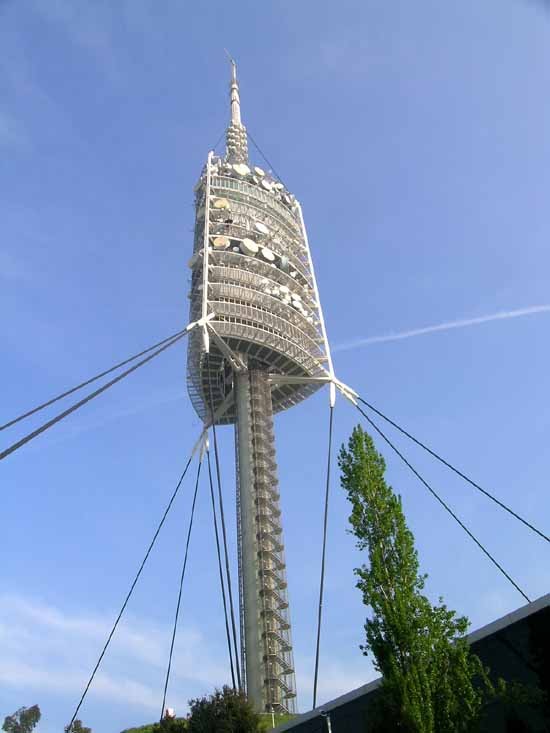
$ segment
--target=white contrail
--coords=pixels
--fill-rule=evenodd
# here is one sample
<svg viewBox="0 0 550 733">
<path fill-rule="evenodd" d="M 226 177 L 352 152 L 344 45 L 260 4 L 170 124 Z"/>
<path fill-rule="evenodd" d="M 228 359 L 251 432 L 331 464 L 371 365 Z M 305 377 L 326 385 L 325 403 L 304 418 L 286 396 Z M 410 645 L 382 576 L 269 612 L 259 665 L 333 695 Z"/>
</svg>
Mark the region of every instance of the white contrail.
<svg viewBox="0 0 550 733">
<path fill-rule="evenodd" d="M 461 319 L 396 333 L 391 333 L 384 335 L 365 338 L 342 344 L 336 346 L 333 351 L 343 351 L 377 343 L 381 343 L 395 341 L 432 333 L 454 329 L 467 327 L 499 320 L 510 319 L 540 313 L 550 312 L 550 304 L 546 304 L 509 311 L 503 311 L 488 315 L 467 319 Z"/>
</svg>

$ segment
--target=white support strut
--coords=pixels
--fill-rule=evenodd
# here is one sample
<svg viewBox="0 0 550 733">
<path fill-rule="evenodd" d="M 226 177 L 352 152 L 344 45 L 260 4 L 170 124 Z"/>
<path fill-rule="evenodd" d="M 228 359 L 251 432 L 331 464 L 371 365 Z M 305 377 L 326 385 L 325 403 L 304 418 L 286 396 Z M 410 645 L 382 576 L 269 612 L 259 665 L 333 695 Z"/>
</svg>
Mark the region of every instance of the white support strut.
<svg viewBox="0 0 550 733">
<path fill-rule="evenodd" d="M 336 391 L 334 381 L 335 378 L 333 364 L 324 319 L 315 272 L 311 255 L 307 233 L 300 203 L 296 201 L 302 231 L 309 264 L 310 270 L 315 296 L 324 344 L 329 369 L 328 370 L 332 381 L 330 385 L 330 406 L 334 407 L 336 396 Z"/>
<path fill-rule="evenodd" d="M 202 297 L 202 319 L 205 319 L 208 313 L 208 287 L 209 265 L 209 242 L 210 220 L 210 202 L 211 180 L 211 174 L 213 151 L 210 151 L 207 158 L 206 185 L 204 211 L 203 254 L 203 277 L 202 284 L 203 288 Z M 209 334 L 205 324 L 203 330 L 203 344 L 205 353 L 209 353 Z"/>
<path fill-rule="evenodd" d="M 237 372 L 246 371 L 246 366 L 242 360 L 227 344 L 223 338 L 220 336 L 210 322 L 208 328 L 214 340 L 220 349 L 221 351 L 231 364 L 232 368 Z"/>
</svg>

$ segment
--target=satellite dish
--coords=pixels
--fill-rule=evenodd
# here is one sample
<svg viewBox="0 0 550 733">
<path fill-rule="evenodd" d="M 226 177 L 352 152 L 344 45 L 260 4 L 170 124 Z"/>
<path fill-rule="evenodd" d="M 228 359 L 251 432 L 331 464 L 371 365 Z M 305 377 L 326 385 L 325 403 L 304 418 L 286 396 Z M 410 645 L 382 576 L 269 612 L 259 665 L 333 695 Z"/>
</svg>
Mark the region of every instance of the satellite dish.
<svg viewBox="0 0 550 733">
<path fill-rule="evenodd" d="M 269 262 L 273 263 L 275 259 L 275 255 L 273 253 L 269 248 L 265 247 L 264 246 L 261 251 L 263 258 Z"/>
<path fill-rule="evenodd" d="M 218 198 L 220 199 L 216 199 L 213 203 L 213 207 L 216 209 L 223 210 L 228 210 L 230 209 L 230 205 L 229 201 L 225 198 Z"/>
<path fill-rule="evenodd" d="M 233 246 L 232 249 L 233 252 L 239 252 L 240 250 L 241 249 L 237 246 Z"/>
<path fill-rule="evenodd" d="M 244 238 L 240 244 L 240 248 L 242 252 L 246 255 L 253 256 L 257 254 L 259 250 L 258 244 L 249 238 Z"/>
<path fill-rule="evenodd" d="M 261 180 L 261 184 L 264 189 L 268 191 L 271 191 L 272 189 L 272 185 L 269 181 L 264 178 Z"/>
<path fill-rule="evenodd" d="M 298 272 L 294 270 L 290 272 L 290 276 L 293 278 L 296 278 L 298 274 Z"/>
<path fill-rule="evenodd" d="M 288 286 L 284 285 L 281 285 L 280 288 L 281 293 L 287 294 L 289 293 L 289 289 Z"/>
<path fill-rule="evenodd" d="M 292 200 L 287 194 L 283 194 L 283 199 L 284 203 L 288 205 L 288 206 L 292 206 Z"/>
<path fill-rule="evenodd" d="M 256 230 L 262 234 L 267 235 L 269 234 L 269 230 L 267 226 L 261 222 L 255 222 L 254 226 Z"/>
<path fill-rule="evenodd" d="M 298 294 L 293 294 L 293 299 L 299 302 L 302 300 L 300 295 Z"/>
<path fill-rule="evenodd" d="M 242 163 L 238 163 L 233 165 L 233 169 L 238 175 L 243 176 L 243 177 L 247 175 L 251 172 L 249 167 L 246 164 Z"/>
<path fill-rule="evenodd" d="M 281 191 L 284 189 L 284 185 L 282 183 L 278 182 L 274 184 L 274 188 L 279 191 Z"/>
<path fill-rule="evenodd" d="M 230 244 L 229 238 L 225 236 L 218 236 L 213 239 L 213 245 L 214 249 L 220 250 L 224 250 L 228 248 Z"/>
<path fill-rule="evenodd" d="M 254 166 L 254 169 L 253 169 L 257 176 L 261 178 L 262 177 L 266 174 L 265 173 L 263 169 L 257 166 Z"/>
</svg>

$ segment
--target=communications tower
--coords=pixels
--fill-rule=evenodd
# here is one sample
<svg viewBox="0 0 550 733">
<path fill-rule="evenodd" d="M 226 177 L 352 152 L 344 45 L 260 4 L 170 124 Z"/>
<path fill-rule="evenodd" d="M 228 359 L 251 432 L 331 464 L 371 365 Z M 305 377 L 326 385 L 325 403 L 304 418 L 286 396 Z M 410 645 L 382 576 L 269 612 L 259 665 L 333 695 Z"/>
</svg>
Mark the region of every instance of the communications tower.
<svg viewBox="0 0 550 733">
<path fill-rule="evenodd" d="M 206 425 L 234 424 L 237 473 L 236 488 L 241 645 L 241 656 L 248 698 L 259 712 L 295 712 L 296 692 L 273 422 L 273 415 L 300 402 L 329 381 L 333 400 L 334 375 L 314 271 L 300 204 L 274 175 L 249 161 L 247 130 L 242 123 L 236 67 L 232 61 L 230 92 L 231 117 L 226 134 L 226 152 L 223 157 L 210 152 L 196 187 L 196 212 L 193 254 L 188 264 L 191 269 L 190 321 L 202 321 L 202 327 L 191 330 L 188 354 L 188 389 L 194 408 Z"/>
</svg>

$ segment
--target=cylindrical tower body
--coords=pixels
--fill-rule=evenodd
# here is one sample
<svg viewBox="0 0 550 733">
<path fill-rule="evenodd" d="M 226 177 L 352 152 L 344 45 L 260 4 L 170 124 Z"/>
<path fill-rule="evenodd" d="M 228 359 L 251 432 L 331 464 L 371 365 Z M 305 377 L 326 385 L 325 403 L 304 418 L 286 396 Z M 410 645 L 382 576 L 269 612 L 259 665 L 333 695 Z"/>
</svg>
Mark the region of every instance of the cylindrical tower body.
<svg viewBox="0 0 550 733">
<path fill-rule="evenodd" d="M 332 375 L 330 357 L 305 229 L 299 204 L 278 179 L 248 161 L 245 129 L 241 122 L 238 87 L 234 68 L 231 86 L 231 122 L 227 134 L 227 155 L 222 158 L 211 153 L 197 185 L 194 251 L 189 264 L 191 270 L 190 321 L 213 314 L 208 327 L 191 331 L 188 356 L 188 388 L 193 405 L 205 424 L 235 424 L 237 471 L 237 512 L 242 656 L 246 673 L 247 694 L 259 712 L 294 712 L 296 697 L 288 605 L 286 576 L 272 414 L 298 403 L 321 386 L 315 379 Z"/>
<path fill-rule="evenodd" d="M 271 374 L 308 378 L 326 376 L 330 367 L 305 232 L 302 225 L 299 205 L 280 183 L 266 174 L 257 176 L 259 169 L 240 164 L 233 165 L 211 154 L 196 189 L 196 217 L 194 252 L 189 264 L 192 270 L 190 319 L 195 320 L 209 313 L 215 313 L 211 325 L 233 353 L 244 354 L 264 365 Z M 232 365 L 217 343 L 211 340 L 209 356 L 205 352 L 203 335 L 195 329 L 189 339 L 188 380 L 190 397 L 199 416 L 207 421 L 209 414 L 209 391 L 211 386 L 215 411 L 220 407 L 232 388 Z M 273 412 L 278 412 L 296 404 L 314 392 L 320 385 L 308 383 L 283 383 L 272 383 Z M 235 423 L 234 403 L 218 421 L 223 424 Z M 234 168 L 242 165 L 251 172 L 241 176 Z"/>
</svg>

